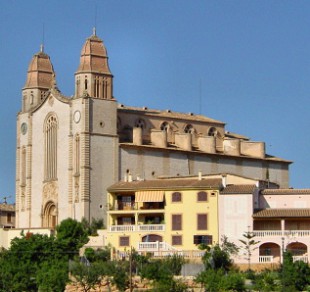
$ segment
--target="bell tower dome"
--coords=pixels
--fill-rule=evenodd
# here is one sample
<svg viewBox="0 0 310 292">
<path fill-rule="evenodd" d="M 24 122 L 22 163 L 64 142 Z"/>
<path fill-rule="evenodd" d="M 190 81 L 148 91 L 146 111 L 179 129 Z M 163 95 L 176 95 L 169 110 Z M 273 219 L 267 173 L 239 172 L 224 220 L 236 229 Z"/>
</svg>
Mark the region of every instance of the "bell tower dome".
<svg viewBox="0 0 310 292">
<path fill-rule="evenodd" d="M 107 51 L 101 39 L 97 37 L 95 29 L 94 29 L 92 34 L 86 41 L 81 51 L 80 62 L 77 72 L 75 74 L 75 97 L 79 97 L 86 94 L 91 97 L 101 99 L 105 99 L 109 100 L 113 99 L 113 76 L 110 71 L 108 61 Z"/>
<path fill-rule="evenodd" d="M 22 111 L 25 112 L 30 110 L 37 106 L 44 98 L 45 93 L 51 88 L 55 78 L 55 73 L 49 56 L 44 52 L 42 44 L 39 52 L 34 55 L 29 65 L 27 75 L 27 79 L 25 85 L 22 90 L 23 100 L 22 107 Z"/>
</svg>

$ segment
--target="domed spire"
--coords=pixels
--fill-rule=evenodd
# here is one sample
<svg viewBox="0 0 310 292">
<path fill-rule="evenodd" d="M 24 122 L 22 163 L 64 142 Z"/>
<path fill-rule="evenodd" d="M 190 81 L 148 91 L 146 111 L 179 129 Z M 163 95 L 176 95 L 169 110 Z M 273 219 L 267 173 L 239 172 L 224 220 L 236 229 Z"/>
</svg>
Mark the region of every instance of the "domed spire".
<svg viewBox="0 0 310 292">
<path fill-rule="evenodd" d="M 107 51 L 104 45 L 102 40 L 96 35 L 96 30 L 94 27 L 93 33 L 85 42 L 81 51 L 80 62 L 77 72 L 75 74 L 75 96 L 78 97 L 87 96 L 92 97 L 100 99 L 113 100 L 113 76 L 110 71 L 108 61 Z"/>
<path fill-rule="evenodd" d="M 111 74 L 108 64 L 108 60 L 107 51 L 104 45 L 102 40 L 96 35 L 96 30 L 94 27 L 93 33 L 86 41 L 82 48 L 79 67 L 76 73 L 86 72 L 89 73 L 96 73 Z"/>
<path fill-rule="evenodd" d="M 43 45 L 41 45 L 40 52 L 34 55 L 29 65 L 27 75 L 27 79 L 25 84 L 24 89 L 29 88 L 35 88 L 46 89 L 46 90 L 50 89 L 53 78 L 54 70 L 49 56 L 45 53 L 44 54 Z"/>
</svg>

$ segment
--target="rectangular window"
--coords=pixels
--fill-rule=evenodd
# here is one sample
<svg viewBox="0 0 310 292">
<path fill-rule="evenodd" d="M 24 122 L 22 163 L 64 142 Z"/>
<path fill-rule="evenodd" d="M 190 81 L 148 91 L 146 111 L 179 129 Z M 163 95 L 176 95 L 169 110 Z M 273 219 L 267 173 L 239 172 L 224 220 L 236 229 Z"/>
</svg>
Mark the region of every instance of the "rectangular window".
<svg viewBox="0 0 310 292">
<path fill-rule="evenodd" d="M 207 200 L 207 192 L 203 191 L 199 192 L 197 194 L 197 201 L 200 202 L 206 202 Z"/>
<path fill-rule="evenodd" d="M 197 214 L 197 230 L 206 230 L 208 229 L 207 222 L 207 216 L 208 218 L 207 214 Z"/>
<path fill-rule="evenodd" d="M 179 192 L 175 192 L 173 193 L 172 194 L 172 200 L 173 204 L 175 202 L 181 202 L 182 200 L 182 194 Z"/>
<path fill-rule="evenodd" d="M 172 238 L 172 245 L 182 245 L 182 235 L 173 235 Z"/>
<path fill-rule="evenodd" d="M 172 215 L 172 230 L 182 230 L 182 215 L 180 214 L 176 215 Z"/>
<path fill-rule="evenodd" d="M 194 235 L 194 244 L 204 244 L 211 245 L 213 243 L 212 240 L 212 235 Z"/>
<path fill-rule="evenodd" d="M 12 214 L 11 213 L 7 213 L 7 223 L 12 223 Z"/>
<path fill-rule="evenodd" d="M 119 246 L 123 247 L 128 246 L 129 246 L 129 236 L 121 236 L 119 239 Z"/>
</svg>

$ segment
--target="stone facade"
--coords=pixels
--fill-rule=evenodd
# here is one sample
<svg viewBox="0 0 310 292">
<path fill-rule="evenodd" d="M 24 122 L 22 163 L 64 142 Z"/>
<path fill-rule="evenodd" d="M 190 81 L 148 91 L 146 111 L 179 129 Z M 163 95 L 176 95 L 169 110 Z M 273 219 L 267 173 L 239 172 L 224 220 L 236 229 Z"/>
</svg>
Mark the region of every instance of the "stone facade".
<svg viewBox="0 0 310 292">
<path fill-rule="evenodd" d="M 163 111 L 131 107 L 118 104 L 113 95 L 113 76 L 109 68 L 106 48 L 95 32 L 88 38 L 82 48 L 80 62 L 75 77 L 75 93 L 73 97 L 63 96 L 57 87 L 55 72 L 49 57 L 43 50 L 33 56 L 29 66 L 25 85 L 22 91 L 22 108 L 17 117 L 16 188 L 16 226 L 21 228 L 26 227 L 53 227 L 68 216 L 80 220 L 84 217 L 88 220 L 95 218 L 103 218 L 106 222 L 107 200 L 107 187 L 129 175 L 138 178 L 153 179 L 165 175 L 193 175 L 201 171 L 208 174 L 221 173 L 230 173 L 274 181 L 282 187 L 289 187 L 289 161 L 265 154 L 265 143 L 251 141 L 246 137 L 225 131 L 225 123 L 201 115 L 178 113 L 168 110 Z"/>
</svg>

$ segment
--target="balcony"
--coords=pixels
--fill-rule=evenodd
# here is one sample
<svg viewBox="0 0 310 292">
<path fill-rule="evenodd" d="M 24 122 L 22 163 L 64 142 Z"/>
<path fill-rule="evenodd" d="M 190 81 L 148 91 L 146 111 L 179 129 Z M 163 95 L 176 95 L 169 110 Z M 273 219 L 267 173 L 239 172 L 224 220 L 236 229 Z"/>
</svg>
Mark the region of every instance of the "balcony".
<svg viewBox="0 0 310 292">
<path fill-rule="evenodd" d="M 276 261 L 274 256 L 259 256 L 259 263 L 273 263 L 278 262 Z M 303 255 L 304 256 L 293 256 L 293 262 L 300 261 L 304 261 L 302 262 L 308 263 L 308 257 Z"/>
<path fill-rule="evenodd" d="M 303 237 L 310 237 L 310 230 L 254 230 L 253 233 L 256 237 L 262 237 L 260 238 L 269 237 L 296 237 L 294 238 Z"/>
<path fill-rule="evenodd" d="M 126 202 L 127 203 L 121 202 L 116 202 L 115 205 L 113 205 L 109 207 L 109 211 L 130 211 L 134 210 L 140 212 L 138 213 L 151 212 L 156 210 L 160 210 L 164 211 L 164 204 L 162 203 L 138 203 L 130 202 L 132 203 Z"/>
<path fill-rule="evenodd" d="M 114 225 L 110 226 L 109 231 L 112 232 L 136 232 L 134 231 L 141 232 L 156 232 L 165 231 L 165 224 L 145 224 L 143 225 Z"/>
</svg>

